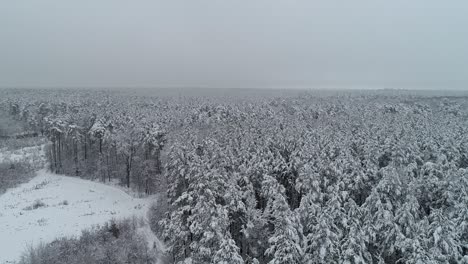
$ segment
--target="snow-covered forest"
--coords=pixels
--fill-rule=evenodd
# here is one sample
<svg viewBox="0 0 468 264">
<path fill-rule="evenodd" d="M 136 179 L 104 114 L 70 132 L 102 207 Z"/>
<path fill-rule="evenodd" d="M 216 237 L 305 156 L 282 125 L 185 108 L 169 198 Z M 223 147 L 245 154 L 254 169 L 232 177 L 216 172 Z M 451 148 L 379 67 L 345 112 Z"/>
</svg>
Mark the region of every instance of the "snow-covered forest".
<svg viewBox="0 0 468 264">
<path fill-rule="evenodd" d="M 5 89 L 0 92 L 0 110 L 11 118 L 26 124 L 25 134 L 46 138 L 45 151 L 50 172 L 113 184 L 118 183 L 125 189 L 145 195 L 157 195 L 158 199 L 149 212 L 150 227 L 165 247 L 165 260 L 169 263 L 341 263 L 346 264 L 357 263 L 468 263 L 468 96 L 464 94 L 389 90 L 371 91 L 348 91 L 270 92 L 247 91 L 219 93 L 215 95 L 158 95 L 158 90 L 147 94 L 134 94 L 123 91 L 89 90 Z"/>
</svg>

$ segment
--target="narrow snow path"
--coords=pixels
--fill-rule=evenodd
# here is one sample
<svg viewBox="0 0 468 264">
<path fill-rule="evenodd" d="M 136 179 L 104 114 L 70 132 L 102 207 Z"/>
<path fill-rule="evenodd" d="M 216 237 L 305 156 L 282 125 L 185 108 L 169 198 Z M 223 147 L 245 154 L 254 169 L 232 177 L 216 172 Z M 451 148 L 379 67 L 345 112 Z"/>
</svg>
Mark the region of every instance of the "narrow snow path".
<svg viewBox="0 0 468 264">
<path fill-rule="evenodd" d="M 0 263 L 13 263 L 18 260 L 22 252 L 30 245 L 35 245 L 40 242 L 49 242 L 58 237 L 80 235 L 82 230 L 97 224 L 101 224 L 111 219 L 135 216 L 140 217 L 146 217 L 146 213 L 154 199 L 150 198 L 140 199 L 132 197 L 118 188 L 95 182 L 72 177 L 56 175 L 40 169 L 37 176 L 29 182 L 9 190 L 4 194 L 0 196 Z"/>
</svg>

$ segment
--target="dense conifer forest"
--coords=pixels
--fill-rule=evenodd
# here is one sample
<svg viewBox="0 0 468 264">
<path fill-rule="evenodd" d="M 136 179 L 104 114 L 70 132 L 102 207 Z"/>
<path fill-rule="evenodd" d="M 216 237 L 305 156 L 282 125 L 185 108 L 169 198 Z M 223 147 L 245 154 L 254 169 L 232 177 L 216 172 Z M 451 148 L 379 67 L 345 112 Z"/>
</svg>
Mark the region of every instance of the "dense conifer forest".
<svg viewBox="0 0 468 264">
<path fill-rule="evenodd" d="M 166 247 L 165 258 L 169 263 L 341 263 L 346 264 L 357 263 L 468 263 L 468 98 L 465 94 L 389 90 L 373 91 L 319 91 L 271 92 L 234 92 L 229 90 L 215 95 L 184 95 L 183 91 L 178 94 L 159 96 L 157 90 L 148 94 L 133 94 L 123 91 L 85 90 L 50 90 L 6 89 L 1 91 L 0 109 L 10 117 L 26 124 L 27 132 L 47 138 L 46 151 L 49 169 L 54 173 L 119 184 L 143 195 L 157 194 L 158 198 L 150 213 L 151 227 Z M 142 243 L 130 242 L 137 247 Z M 147 263 L 140 260 L 133 263 Z"/>
</svg>

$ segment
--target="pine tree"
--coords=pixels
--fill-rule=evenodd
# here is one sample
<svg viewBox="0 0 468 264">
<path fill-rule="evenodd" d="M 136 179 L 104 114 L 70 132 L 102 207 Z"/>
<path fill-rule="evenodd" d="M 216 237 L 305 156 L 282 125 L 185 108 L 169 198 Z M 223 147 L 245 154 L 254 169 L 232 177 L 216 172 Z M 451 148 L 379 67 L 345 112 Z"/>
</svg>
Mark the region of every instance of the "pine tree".
<svg viewBox="0 0 468 264">
<path fill-rule="evenodd" d="M 429 233 L 432 234 L 431 248 L 430 250 L 432 257 L 436 260 L 440 262 L 450 262 L 454 263 L 459 261 L 461 257 L 461 246 L 459 243 L 458 233 L 456 231 L 456 226 L 452 219 L 448 219 L 446 215 L 442 209 L 438 209 L 431 212 L 430 218 Z"/>
<path fill-rule="evenodd" d="M 221 264 L 243 264 L 245 260 L 243 260 L 238 253 L 238 248 L 235 243 L 234 240 L 228 238 L 223 240 L 220 246 L 220 249 L 216 252 L 212 261 L 212 263 Z"/>
<path fill-rule="evenodd" d="M 301 263 L 303 260 L 302 237 L 301 239 L 302 227 L 297 216 L 289 208 L 289 206 L 284 196 L 284 187 L 279 184 L 272 176 L 265 175 L 262 184 L 262 192 L 267 200 L 267 206 L 264 212 L 269 222 L 273 227 L 273 233 L 268 240 L 270 246 L 265 253 L 273 258 L 268 262 L 272 264 L 287 263 Z"/>
<path fill-rule="evenodd" d="M 346 264 L 355 264 L 372 263 L 372 257 L 367 247 L 368 243 L 367 238 L 363 229 L 362 222 L 362 217 L 363 215 L 360 207 L 351 199 L 350 199 L 345 203 L 344 207 L 346 211 L 346 216 L 343 217 L 346 219 L 346 233 L 340 243 L 341 244 L 340 249 L 341 250 L 340 259 L 339 263 Z"/>
</svg>

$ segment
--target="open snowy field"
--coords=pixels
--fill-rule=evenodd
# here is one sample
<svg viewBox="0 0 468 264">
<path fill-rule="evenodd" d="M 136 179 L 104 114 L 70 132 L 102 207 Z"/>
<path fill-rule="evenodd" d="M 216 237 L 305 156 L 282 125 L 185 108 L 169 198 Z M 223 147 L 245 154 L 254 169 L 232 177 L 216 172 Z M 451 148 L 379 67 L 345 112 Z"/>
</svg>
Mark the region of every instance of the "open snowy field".
<svg viewBox="0 0 468 264">
<path fill-rule="evenodd" d="M 9 190 L 4 194 L 0 196 L 0 263 L 13 263 L 19 258 L 21 253 L 30 245 L 35 245 L 40 242 L 49 242 L 58 237 L 80 235 L 82 230 L 97 224 L 102 224 L 109 220 L 134 216 L 146 218 L 146 213 L 154 198 L 148 198 L 142 199 L 134 198 L 118 188 L 99 183 L 66 176 L 56 175 L 40 169 L 37 176 L 29 182 Z M 158 242 L 149 230 L 142 230 L 148 237 L 150 243 Z"/>
</svg>

